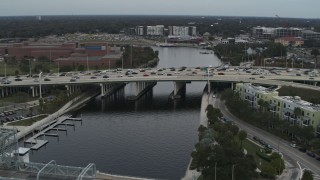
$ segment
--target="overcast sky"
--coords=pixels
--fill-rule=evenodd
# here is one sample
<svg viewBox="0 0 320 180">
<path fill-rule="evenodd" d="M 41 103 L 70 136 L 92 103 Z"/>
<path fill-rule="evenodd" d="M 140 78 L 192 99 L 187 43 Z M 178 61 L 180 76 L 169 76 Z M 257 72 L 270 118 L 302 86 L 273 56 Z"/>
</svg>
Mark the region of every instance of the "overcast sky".
<svg viewBox="0 0 320 180">
<path fill-rule="evenodd" d="M 320 18 L 320 13 L 319 9 L 320 5 L 320 0 L 4 0 L 0 6 L 0 16 L 34 15 L 120 15 L 132 15 L 130 14 L 139 15 L 210 15 L 233 16 L 254 16 L 273 17 L 278 14 L 281 17 L 314 18 Z"/>
</svg>

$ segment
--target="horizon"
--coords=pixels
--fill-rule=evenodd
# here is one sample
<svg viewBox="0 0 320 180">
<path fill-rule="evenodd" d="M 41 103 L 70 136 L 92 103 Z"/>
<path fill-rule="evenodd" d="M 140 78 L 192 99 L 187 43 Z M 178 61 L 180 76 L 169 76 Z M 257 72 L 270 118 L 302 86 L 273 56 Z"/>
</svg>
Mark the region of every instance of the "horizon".
<svg viewBox="0 0 320 180">
<path fill-rule="evenodd" d="M 236 0 L 202 0 L 198 1 L 190 0 L 177 0 L 173 1 L 153 0 L 138 0 L 134 1 L 126 0 L 110 0 L 106 1 L 102 0 L 93 0 L 89 1 L 85 0 L 79 0 L 75 1 L 67 0 L 45 1 L 41 0 L 27 0 L 23 1 L 19 0 L 11 0 L 1 5 L 0 10 L 0 16 L 31 16 L 36 15 L 40 16 L 49 15 L 169 15 L 180 15 L 184 16 L 187 14 L 191 16 L 233 16 L 256 17 L 273 17 L 278 16 L 282 18 L 307 18 L 316 19 L 320 18 L 320 15 L 317 7 L 320 7 L 320 1 L 316 0 L 308 0 L 304 1 L 298 0 L 267 0 L 244 0 L 240 1 Z"/>
</svg>

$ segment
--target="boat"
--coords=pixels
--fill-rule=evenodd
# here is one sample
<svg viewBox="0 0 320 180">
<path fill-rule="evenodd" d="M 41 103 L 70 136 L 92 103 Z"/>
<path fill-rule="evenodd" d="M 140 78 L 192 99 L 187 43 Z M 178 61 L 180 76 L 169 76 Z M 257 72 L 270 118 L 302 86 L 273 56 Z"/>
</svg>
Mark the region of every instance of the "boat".
<svg viewBox="0 0 320 180">
<path fill-rule="evenodd" d="M 200 52 L 200 54 L 211 54 L 209 52 L 203 51 L 205 52 Z"/>
<path fill-rule="evenodd" d="M 176 47 L 176 45 L 175 44 L 167 43 L 159 43 L 158 46 L 163 47 Z"/>
</svg>

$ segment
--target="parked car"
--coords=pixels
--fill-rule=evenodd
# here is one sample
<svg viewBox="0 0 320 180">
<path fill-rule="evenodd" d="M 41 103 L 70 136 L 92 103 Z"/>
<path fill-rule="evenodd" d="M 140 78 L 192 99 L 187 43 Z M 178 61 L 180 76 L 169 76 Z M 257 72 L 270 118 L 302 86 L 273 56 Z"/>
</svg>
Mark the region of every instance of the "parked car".
<svg viewBox="0 0 320 180">
<path fill-rule="evenodd" d="M 307 151 L 307 155 L 314 158 L 316 157 L 315 153 L 311 152 L 312 151 Z"/>
<path fill-rule="evenodd" d="M 308 151 L 307 150 L 305 147 L 301 147 L 300 146 L 299 151 L 304 152 Z"/>
</svg>

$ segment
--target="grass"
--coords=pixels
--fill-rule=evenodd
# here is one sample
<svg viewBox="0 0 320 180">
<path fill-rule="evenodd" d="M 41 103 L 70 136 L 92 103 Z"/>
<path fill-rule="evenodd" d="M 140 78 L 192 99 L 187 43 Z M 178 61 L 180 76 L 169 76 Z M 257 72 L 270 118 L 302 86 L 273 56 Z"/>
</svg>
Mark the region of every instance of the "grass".
<svg viewBox="0 0 320 180">
<path fill-rule="evenodd" d="M 260 151 L 261 147 L 260 147 L 249 140 L 247 138 L 245 141 L 244 139 L 242 146 L 243 144 L 243 148 L 247 150 L 247 153 L 253 155 L 254 158 L 256 162 L 258 168 L 261 169 L 261 166 L 265 164 L 266 163 L 270 163 L 260 158 L 256 153 L 258 151 Z"/>
<path fill-rule="evenodd" d="M 13 126 L 29 126 L 36 122 L 41 120 L 46 117 L 48 116 L 46 115 L 41 115 L 37 117 L 33 117 L 25 120 L 16 121 L 16 122 L 9 123 L 6 125 Z"/>
<path fill-rule="evenodd" d="M 13 94 L 13 95 L 6 97 L 1 98 L 0 108 L 2 106 L 12 105 L 10 104 L 15 103 L 22 103 L 31 101 L 39 99 L 37 97 L 33 97 L 27 94 L 23 95 L 24 94 L 18 95 L 20 94 Z"/>
</svg>

